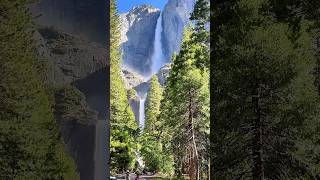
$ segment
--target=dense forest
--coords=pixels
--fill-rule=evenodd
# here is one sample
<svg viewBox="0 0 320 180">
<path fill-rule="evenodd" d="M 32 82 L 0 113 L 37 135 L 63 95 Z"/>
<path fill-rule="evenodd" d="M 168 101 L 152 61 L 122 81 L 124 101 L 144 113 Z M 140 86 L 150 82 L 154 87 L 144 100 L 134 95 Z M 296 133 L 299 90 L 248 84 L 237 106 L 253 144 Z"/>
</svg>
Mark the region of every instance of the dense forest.
<svg viewBox="0 0 320 180">
<path fill-rule="evenodd" d="M 305 1 L 261 0 L 242 0 L 238 1 L 215 1 L 212 5 L 212 44 L 211 79 L 212 106 L 211 110 L 212 164 L 211 175 L 213 179 L 312 179 L 319 179 L 320 170 L 319 157 L 319 144 L 320 111 L 319 93 L 319 16 L 320 2 L 309 0 Z"/>
<path fill-rule="evenodd" d="M 169 177 L 182 178 L 188 176 L 192 179 L 208 179 L 210 169 L 209 156 L 209 117 L 210 108 L 209 77 L 210 54 L 209 39 L 209 2 L 206 0 L 198 0 L 192 13 L 190 18 L 194 23 L 190 24 L 185 30 L 184 35 L 179 53 L 174 55 L 171 61 L 171 68 L 169 76 L 166 81 L 165 86 L 161 86 L 157 76 L 153 75 L 150 81 L 150 85 L 146 101 L 145 128 L 141 131 L 136 122 L 128 102 L 128 98 L 136 93 L 132 90 L 126 92 L 121 74 L 121 70 L 120 66 L 121 62 L 120 45 L 119 41 L 120 37 L 120 23 L 116 5 L 114 0 L 111 1 L 110 22 L 110 40 L 111 95 L 110 99 L 111 105 L 111 126 L 110 130 L 111 134 L 111 170 L 113 175 L 124 173 L 128 171 L 140 173 L 146 173 L 157 174 L 163 177 Z M 141 157 L 144 163 L 144 168 L 138 163 Z"/>
<path fill-rule="evenodd" d="M 45 74 L 46 64 L 37 57 L 35 43 L 33 38 L 34 28 L 31 15 L 28 10 L 28 6 L 32 2 L 28 0 L 5 0 L 0 2 L 0 20 L 1 24 L 0 29 L 0 66 L 1 70 L 0 77 L 0 179 L 12 180 L 15 179 L 54 179 L 59 180 L 63 179 L 72 180 L 80 179 L 72 158 L 66 153 L 66 149 L 59 134 L 59 130 L 53 114 L 53 97 L 52 90 L 45 84 Z"/>
</svg>

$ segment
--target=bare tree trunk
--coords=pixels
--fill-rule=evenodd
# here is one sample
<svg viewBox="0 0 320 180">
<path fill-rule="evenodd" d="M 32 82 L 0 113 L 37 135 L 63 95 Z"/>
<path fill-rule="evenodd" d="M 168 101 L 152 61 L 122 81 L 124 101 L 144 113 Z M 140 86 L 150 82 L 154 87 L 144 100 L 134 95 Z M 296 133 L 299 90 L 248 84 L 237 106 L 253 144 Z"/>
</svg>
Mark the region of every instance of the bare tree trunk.
<svg viewBox="0 0 320 180">
<path fill-rule="evenodd" d="M 211 160 L 211 158 L 208 162 L 208 180 L 210 180 L 210 178 L 211 172 L 210 174 L 211 166 L 211 162 L 210 164 Z"/>
<path fill-rule="evenodd" d="M 320 95 L 320 37 L 317 37 L 316 40 L 315 50 L 316 52 L 316 61 L 315 76 L 315 84 L 317 88 L 318 92 L 318 95 Z"/>
<path fill-rule="evenodd" d="M 252 150 L 253 152 L 253 180 L 263 180 L 264 178 L 264 174 L 263 159 L 262 154 L 263 156 L 262 137 L 262 128 L 261 111 L 259 101 L 259 96 L 256 96 L 252 98 L 252 102 L 256 116 L 254 124 L 254 131 L 253 129 L 254 134 Z"/>
<path fill-rule="evenodd" d="M 188 111 L 189 109 L 188 115 L 189 125 L 188 125 L 191 130 L 192 141 L 190 146 L 192 147 L 192 156 L 193 156 L 191 165 L 190 166 L 190 170 L 189 175 L 191 180 L 196 179 L 196 180 L 200 180 L 199 162 L 198 151 L 197 152 L 197 147 L 195 139 L 195 132 L 193 118 L 193 110 L 192 106 L 193 106 L 192 96 L 192 92 L 190 90 L 189 92 L 189 104 Z"/>
</svg>

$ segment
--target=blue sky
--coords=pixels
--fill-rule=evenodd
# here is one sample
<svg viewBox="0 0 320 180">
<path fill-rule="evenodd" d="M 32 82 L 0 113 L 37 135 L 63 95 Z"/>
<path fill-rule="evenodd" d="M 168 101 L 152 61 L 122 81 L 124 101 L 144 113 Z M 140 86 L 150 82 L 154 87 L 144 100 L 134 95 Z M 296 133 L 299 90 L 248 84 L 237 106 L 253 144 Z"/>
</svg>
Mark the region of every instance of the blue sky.
<svg viewBox="0 0 320 180">
<path fill-rule="evenodd" d="M 166 4 L 167 0 L 116 0 L 117 4 L 118 12 L 121 13 L 128 12 L 132 7 L 143 4 L 148 4 L 160 9 L 163 9 L 164 5 Z"/>
</svg>

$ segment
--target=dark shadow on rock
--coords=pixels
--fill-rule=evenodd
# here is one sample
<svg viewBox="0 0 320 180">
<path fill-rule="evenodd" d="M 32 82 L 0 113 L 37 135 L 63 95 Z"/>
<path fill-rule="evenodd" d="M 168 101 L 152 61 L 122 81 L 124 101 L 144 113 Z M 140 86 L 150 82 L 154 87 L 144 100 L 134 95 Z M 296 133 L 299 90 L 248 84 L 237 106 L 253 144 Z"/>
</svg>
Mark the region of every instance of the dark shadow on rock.
<svg viewBox="0 0 320 180">
<path fill-rule="evenodd" d="M 69 151 L 72 155 L 75 160 L 80 177 L 81 180 L 92 180 L 94 176 L 94 151 L 95 141 L 95 125 L 87 125 L 81 124 L 76 121 L 64 121 L 61 125 L 61 131 L 65 142 L 68 146 Z"/>
<path fill-rule="evenodd" d="M 66 32 L 79 35 L 91 41 L 98 42 L 102 44 L 106 44 L 106 31 L 109 25 L 108 20 L 107 1 L 103 0 L 43 0 L 39 1 L 31 5 L 31 10 L 34 16 L 40 16 L 36 19 L 36 23 L 45 26 L 52 26 L 57 27 L 66 31 Z"/>
<path fill-rule="evenodd" d="M 109 75 L 106 68 L 103 68 L 82 79 L 78 80 L 74 83 L 77 88 L 85 95 L 86 99 L 86 101 L 90 107 L 98 112 L 98 115 L 99 119 L 106 119 L 107 117 L 107 110 L 109 110 L 109 106 L 107 102 L 107 98 L 109 98 L 109 85 L 107 82 L 107 78 Z"/>
<path fill-rule="evenodd" d="M 94 164 L 94 176 L 93 180 L 101 180 L 108 179 L 109 170 L 108 169 L 109 149 L 108 150 L 109 144 L 109 135 L 108 137 L 109 131 L 108 124 L 109 110 L 109 104 L 108 100 L 109 96 L 109 68 L 103 68 L 92 74 L 83 79 L 78 80 L 74 83 L 77 88 L 84 94 L 86 98 L 86 102 L 88 103 L 89 107 L 98 112 L 98 119 L 95 125 L 95 134 L 94 147 Z"/>
</svg>

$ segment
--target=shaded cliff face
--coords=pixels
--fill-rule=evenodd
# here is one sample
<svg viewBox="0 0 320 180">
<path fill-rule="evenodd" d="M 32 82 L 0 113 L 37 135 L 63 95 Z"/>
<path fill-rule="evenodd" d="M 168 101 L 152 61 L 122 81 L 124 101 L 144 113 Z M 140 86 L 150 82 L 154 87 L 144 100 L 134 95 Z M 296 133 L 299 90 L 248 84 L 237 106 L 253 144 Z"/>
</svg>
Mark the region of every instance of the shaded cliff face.
<svg viewBox="0 0 320 180">
<path fill-rule="evenodd" d="M 93 179 L 94 175 L 94 153 L 95 141 L 95 124 L 97 120 L 98 113 L 90 108 L 86 102 L 84 94 L 72 86 L 68 86 L 55 92 L 55 119 L 57 120 L 60 127 L 60 132 L 69 152 L 76 163 L 78 172 L 79 172 L 81 180 L 89 180 Z"/>
<path fill-rule="evenodd" d="M 47 84 L 55 90 L 55 116 L 60 125 L 61 133 L 68 149 L 68 151 L 75 161 L 79 172 L 81 180 L 106 179 L 110 176 L 107 164 L 110 155 L 106 148 L 109 146 L 106 118 L 107 117 L 106 110 L 108 108 L 107 93 L 109 88 L 107 82 L 109 73 L 107 70 L 108 63 L 107 54 L 109 38 L 108 34 L 109 24 L 107 20 L 109 16 L 107 9 L 109 9 L 109 5 L 108 1 L 102 0 L 41 0 L 31 5 L 30 10 L 35 18 L 35 25 L 40 29 L 35 34 L 35 39 L 38 44 L 38 51 L 39 55 L 47 64 Z"/>
<path fill-rule="evenodd" d="M 121 42 L 123 65 L 124 66 L 134 70 L 141 74 L 147 74 L 151 69 L 151 58 L 153 51 L 153 44 L 156 25 L 157 20 L 160 15 L 160 10 L 147 5 L 144 5 L 133 8 L 130 12 L 120 15 L 120 19 L 122 24 L 121 29 Z"/>
<path fill-rule="evenodd" d="M 88 41 L 76 36 L 54 28 L 42 27 L 35 32 L 34 37 L 37 43 L 38 56 L 47 64 L 47 68 L 46 82 L 55 92 L 55 104 L 54 108 L 55 114 L 55 118 L 58 122 L 60 126 L 60 131 L 68 151 L 75 161 L 81 180 L 106 179 L 108 174 L 100 169 L 106 169 L 107 164 L 106 162 L 108 154 L 107 147 L 108 139 L 107 141 L 106 120 L 107 116 L 106 109 L 108 109 L 107 97 L 109 96 L 107 79 L 108 75 L 106 59 L 106 51 L 101 44 L 94 42 Z"/>
<path fill-rule="evenodd" d="M 43 27 L 38 30 L 39 33 L 35 33 L 35 38 L 38 45 L 38 51 L 39 55 L 47 61 L 48 65 L 48 69 L 47 80 L 50 85 L 56 87 L 60 87 L 86 77 L 91 74 L 106 66 L 106 51 L 100 43 L 90 42 L 86 41 L 80 38 L 57 29 L 53 28 Z"/>
<path fill-rule="evenodd" d="M 108 85 L 107 80 L 108 72 L 106 68 L 103 68 L 85 77 L 74 82 L 75 87 L 81 91 L 85 96 L 85 99 L 90 108 L 98 112 L 98 119 L 100 120 L 104 120 L 108 117 L 109 117 L 107 110 L 108 108 L 109 110 L 109 103 L 108 105 L 107 100 L 109 97 L 109 92 L 107 87 Z"/>
<path fill-rule="evenodd" d="M 165 62 L 170 62 L 171 60 L 172 54 L 179 51 L 184 29 L 190 22 L 189 17 L 190 19 L 190 14 L 192 13 L 195 0 L 169 0 L 167 4 L 165 5 L 162 16 L 163 16 L 163 19 L 162 24 L 163 22 L 162 42 L 165 56 L 167 61 Z"/>
<path fill-rule="evenodd" d="M 63 30 L 68 33 L 71 33 L 86 39 L 87 40 L 102 43 L 100 44 L 105 44 L 107 39 L 107 31 L 109 24 L 106 20 L 107 19 L 107 1 L 103 0 L 40 0 L 35 3 L 31 6 L 31 10 L 35 16 L 42 15 L 36 19 L 36 23 L 45 26 L 53 26 Z"/>
<path fill-rule="evenodd" d="M 109 110 L 109 103 L 107 102 L 109 97 L 108 84 L 108 80 L 107 78 L 109 74 L 108 68 L 103 68 L 99 70 L 82 79 L 78 80 L 74 83 L 76 87 L 85 95 L 85 99 L 89 107 L 96 111 L 97 111 L 97 120 L 95 124 L 95 137 L 93 145 L 91 149 L 94 149 L 94 160 L 92 161 L 94 165 L 94 179 L 97 180 L 108 179 L 106 168 L 106 161 L 108 158 L 108 153 L 109 151 L 107 143 L 109 140 L 107 136 L 107 128 L 109 124 L 106 120 L 109 116 L 108 108 Z M 87 161 L 85 166 L 82 167 L 90 166 Z M 85 179 L 84 177 L 80 179 Z"/>
</svg>

